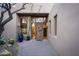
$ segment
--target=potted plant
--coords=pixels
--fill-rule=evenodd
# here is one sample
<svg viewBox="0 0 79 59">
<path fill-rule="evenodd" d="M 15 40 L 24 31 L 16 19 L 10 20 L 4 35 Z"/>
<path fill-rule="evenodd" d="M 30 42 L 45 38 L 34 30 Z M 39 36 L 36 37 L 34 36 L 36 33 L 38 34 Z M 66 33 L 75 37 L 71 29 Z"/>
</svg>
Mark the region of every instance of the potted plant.
<svg viewBox="0 0 79 59">
<path fill-rule="evenodd" d="M 19 42 L 23 42 L 23 40 L 24 38 L 22 33 L 19 33 L 18 36 L 18 40 Z"/>
<path fill-rule="evenodd" d="M 30 40 L 30 36 L 28 35 L 27 34 L 27 39 L 25 40 L 29 41 Z"/>
</svg>

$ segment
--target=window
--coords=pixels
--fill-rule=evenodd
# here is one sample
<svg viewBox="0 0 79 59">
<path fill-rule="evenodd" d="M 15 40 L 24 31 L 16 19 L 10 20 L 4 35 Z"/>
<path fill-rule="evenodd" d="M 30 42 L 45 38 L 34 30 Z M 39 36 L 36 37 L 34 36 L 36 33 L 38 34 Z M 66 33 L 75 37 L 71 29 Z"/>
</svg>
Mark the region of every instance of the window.
<svg viewBox="0 0 79 59">
<path fill-rule="evenodd" d="M 54 17 L 54 23 L 55 31 L 55 35 L 57 35 L 57 13 Z"/>
</svg>

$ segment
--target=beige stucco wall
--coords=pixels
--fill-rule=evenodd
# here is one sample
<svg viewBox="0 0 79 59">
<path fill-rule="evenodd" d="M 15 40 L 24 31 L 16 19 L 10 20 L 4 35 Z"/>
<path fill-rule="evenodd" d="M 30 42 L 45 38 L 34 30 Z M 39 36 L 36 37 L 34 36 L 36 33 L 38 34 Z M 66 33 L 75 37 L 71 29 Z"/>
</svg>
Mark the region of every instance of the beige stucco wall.
<svg viewBox="0 0 79 59">
<path fill-rule="evenodd" d="M 79 55 L 79 4 L 74 3 L 70 4 L 66 3 L 67 4 L 63 3 L 64 4 L 55 4 L 51 11 L 49 17 L 49 21 L 50 19 L 52 24 L 51 25 L 51 33 L 47 34 L 49 35 L 49 40 L 52 45 L 56 50 L 59 54 L 60 55 Z M 57 15 L 57 36 L 54 35 L 54 17 L 57 13 L 58 17 Z M 50 30 L 50 25 L 49 27 L 49 32 Z"/>
</svg>

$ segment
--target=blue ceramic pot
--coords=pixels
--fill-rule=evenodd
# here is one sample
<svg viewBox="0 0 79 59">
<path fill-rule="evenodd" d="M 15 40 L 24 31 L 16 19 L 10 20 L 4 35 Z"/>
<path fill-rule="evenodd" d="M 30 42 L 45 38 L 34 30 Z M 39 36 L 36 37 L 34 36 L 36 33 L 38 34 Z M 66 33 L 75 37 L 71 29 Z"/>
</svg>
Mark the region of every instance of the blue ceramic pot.
<svg viewBox="0 0 79 59">
<path fill-rule="evenodd" d="M 18 35 L 18 40 L 19 42 L 23 42 L 23 34 L 22 33 Z"/>
</svg>

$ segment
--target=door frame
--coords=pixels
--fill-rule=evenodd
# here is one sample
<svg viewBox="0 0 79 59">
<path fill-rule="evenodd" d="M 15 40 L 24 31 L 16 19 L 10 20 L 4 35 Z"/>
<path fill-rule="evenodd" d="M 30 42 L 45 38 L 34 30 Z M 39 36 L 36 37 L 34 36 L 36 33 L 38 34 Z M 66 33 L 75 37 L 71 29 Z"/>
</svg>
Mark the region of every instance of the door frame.
<svg viewBox="0 0 79 59">
<path fill-rule="evenodd" d="M 16 14 L 20 17 L 21 16 L 26 16 L 37 17 L 46 17 L 46 21 L 48 24 L 48 17 L 49 13 L 18 13 Z M 47 29 L 47 40 L 48 38 L 48 27 Z"/>
</svg>

